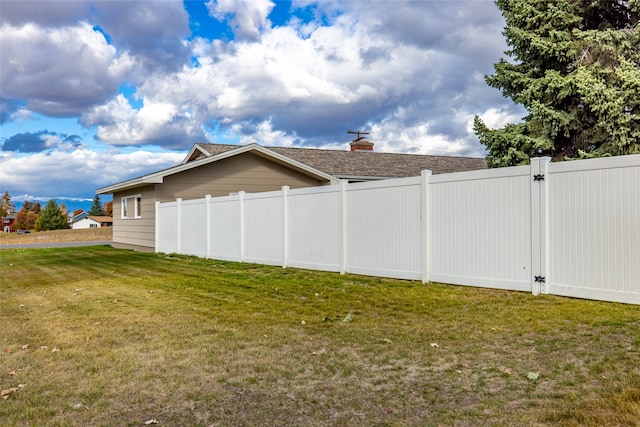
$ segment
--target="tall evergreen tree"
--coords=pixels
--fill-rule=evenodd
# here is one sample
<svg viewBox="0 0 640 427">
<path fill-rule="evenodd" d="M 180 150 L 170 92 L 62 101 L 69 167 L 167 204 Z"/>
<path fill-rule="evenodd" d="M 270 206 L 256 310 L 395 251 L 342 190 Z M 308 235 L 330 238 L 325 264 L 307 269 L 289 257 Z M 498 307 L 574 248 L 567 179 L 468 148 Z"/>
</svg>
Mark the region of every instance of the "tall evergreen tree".
<svg viewBox="0 0 640 427">
<path fill-rule="evenodd" d="M 89 213 L 90 216 L 106 216 L 105 210 L 104 209 L 100 201 L 100 198 L 98 194 L 96 194 L 93 200 Z"/>
<path fill-rule="evenodd" d="M 640 0 L 495 0 L 496 4 L 501 10 L 506 22 L 504 33 L 510 49 L 506 53 L 512 60 L 503 59 L 494 65 L 495 74 L 485 77 L 487 83 L 526 108 L 529 112 L 522 123 L 508 125 L 501 129 L 490 130 L 477 116 L 474 123 L 474 130 L 488 150 L 487 163 L 493 167 L 525 164 L 532 156 L 547 155 L 560 159 L 640 153 Z"/>
<path fill-rule="evenodd" d="M 36 222 L 36 225 L 40 231 L 52 230 L 69 228 L 68 220 L 63 214 L 55 200 L 51 199 L 40 213 Z"/>
</svg>

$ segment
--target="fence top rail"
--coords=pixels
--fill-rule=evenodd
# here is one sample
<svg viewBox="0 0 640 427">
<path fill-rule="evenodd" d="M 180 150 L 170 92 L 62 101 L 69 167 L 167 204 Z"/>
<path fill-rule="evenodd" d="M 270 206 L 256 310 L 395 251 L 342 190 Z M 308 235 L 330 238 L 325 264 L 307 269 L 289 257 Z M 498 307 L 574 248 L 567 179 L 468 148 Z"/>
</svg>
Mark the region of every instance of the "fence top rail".
<svg viewBox="0 0 640 427">
<path fill-rule="evenodd" d="M 601 158 L 576 160 L 550 163 L 548 167 L 548 173 L 554 173 L 573 172 L 580 171 L 606 169 L 620 168 L 640 166 L 640 154 L 635 155 L 629 155 Z"/>
<path fill-rule="evenodd" d="M 530 175 L 530 165 L 525 165 L 523 166 L 515 166 L 492 169 L 458 172 L 446 174 L 432 175 L 430 178 L 430 183 L 442 183 L 468 181 L 473 181 L 487 179 L 504 178 Z"/>
<path fill-rule="evenodd" d="M 206 203 L 206 199 L 204 198 L 200 198 L 198 199 L 182 200 L 181 203 L 182 206 L 197 205 L 203 205 Z"/>
<path fill-rule="evenodd" d="M 173 201 L 171 202 L 158 202 L 158 207 L 159 209 L 170 208 L 177 206 L 177 201 Z"/>
<path fill-rule="evenodd" d="M 347 191 L 354 191 L 372 189 L 386 188 L 399 187 L 419 185 L 421 181 L 421 176 L 414 176 L 416 177 L 394 178 L 384 180 L 364 182 L 350 183 L 347 186 Z"/>
<path fill-rule="evenodd" d="M 219 196 L 210 198 L 210 202 L 213 203 L 224 203 L 233 202 L 239 200 L 239 193 L 235 193 L 230 195 L 224 196 Z"/>
<path fill-rule="evenodd" d="M 255 193 L 245 193 L 244 198 L 245 201 L 254 200 L 273 198 L 281 198 L 283 193 L 282 190 L 276 190 L 274 191 L 263 192 Z"/>
<path fill-rule="evenodd" d="M 298 196 L 310 194 L 333 193 L 338 193 L 340 190 L 340 184 L 334 184 L 332 185 L 327 185 L 316 187 L 309 187 L 293 189 L 289 190 L 288 196 Z"/>
</svg>

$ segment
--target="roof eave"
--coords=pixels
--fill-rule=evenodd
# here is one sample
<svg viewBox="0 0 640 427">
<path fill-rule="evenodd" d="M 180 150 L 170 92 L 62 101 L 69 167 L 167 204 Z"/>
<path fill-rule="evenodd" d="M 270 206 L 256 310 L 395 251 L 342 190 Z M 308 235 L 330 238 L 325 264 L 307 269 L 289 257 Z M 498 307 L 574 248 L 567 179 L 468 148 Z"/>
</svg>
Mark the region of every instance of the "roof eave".
<svg viewBox="0 0 640 427">
<path fill-rule="evenodd" d="M 116 192 L 125 190 L 132 189 L 151 184 L 158 184 L 163 183 L 163 176 L 153 176 L 157 174 L 152 174 L 119 183 L 114 184 L 109 186 L 100 188 L 96 190 L 96 194 L 112 194 Z"/>
</svg>

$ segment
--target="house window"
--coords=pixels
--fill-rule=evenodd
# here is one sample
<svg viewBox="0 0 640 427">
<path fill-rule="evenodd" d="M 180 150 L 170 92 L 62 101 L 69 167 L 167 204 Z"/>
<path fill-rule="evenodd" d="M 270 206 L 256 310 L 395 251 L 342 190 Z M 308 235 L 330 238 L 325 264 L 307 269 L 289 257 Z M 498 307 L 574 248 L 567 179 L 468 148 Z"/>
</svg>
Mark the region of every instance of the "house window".
<svg viewBox="0 0 640 427">
<path fill-rule="evenodd" d="M 121 219 L 130 219 L 141 218 L 141 196 L 139 195 L 124 197 L 121 200 Z"/>
<path fill-rule="evenodd" d="M 98 228 L 98 225 L 96 224 L 90 224 L 90 228 Z"/>
</svg>

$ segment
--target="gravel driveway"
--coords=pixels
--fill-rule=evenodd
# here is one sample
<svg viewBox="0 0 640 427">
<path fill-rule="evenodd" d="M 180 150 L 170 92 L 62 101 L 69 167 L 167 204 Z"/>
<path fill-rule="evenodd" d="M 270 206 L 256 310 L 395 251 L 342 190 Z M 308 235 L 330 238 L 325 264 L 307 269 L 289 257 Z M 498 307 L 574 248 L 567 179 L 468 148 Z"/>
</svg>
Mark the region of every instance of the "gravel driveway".
<svg viewBox="0 0 640 427">
<path fill-rule="evenodd" d="M 0 245 L 0 250 L 7 249 L 15 249 L 38 248 L 48 248 L 71 247 L 88 246 L 111 245 L 113 241 L 86 241 L 82 242 L 78 241 L 79 242 L 58 242 L 36 243 L 10 244 L 6 244 Z"/>
</svg>

